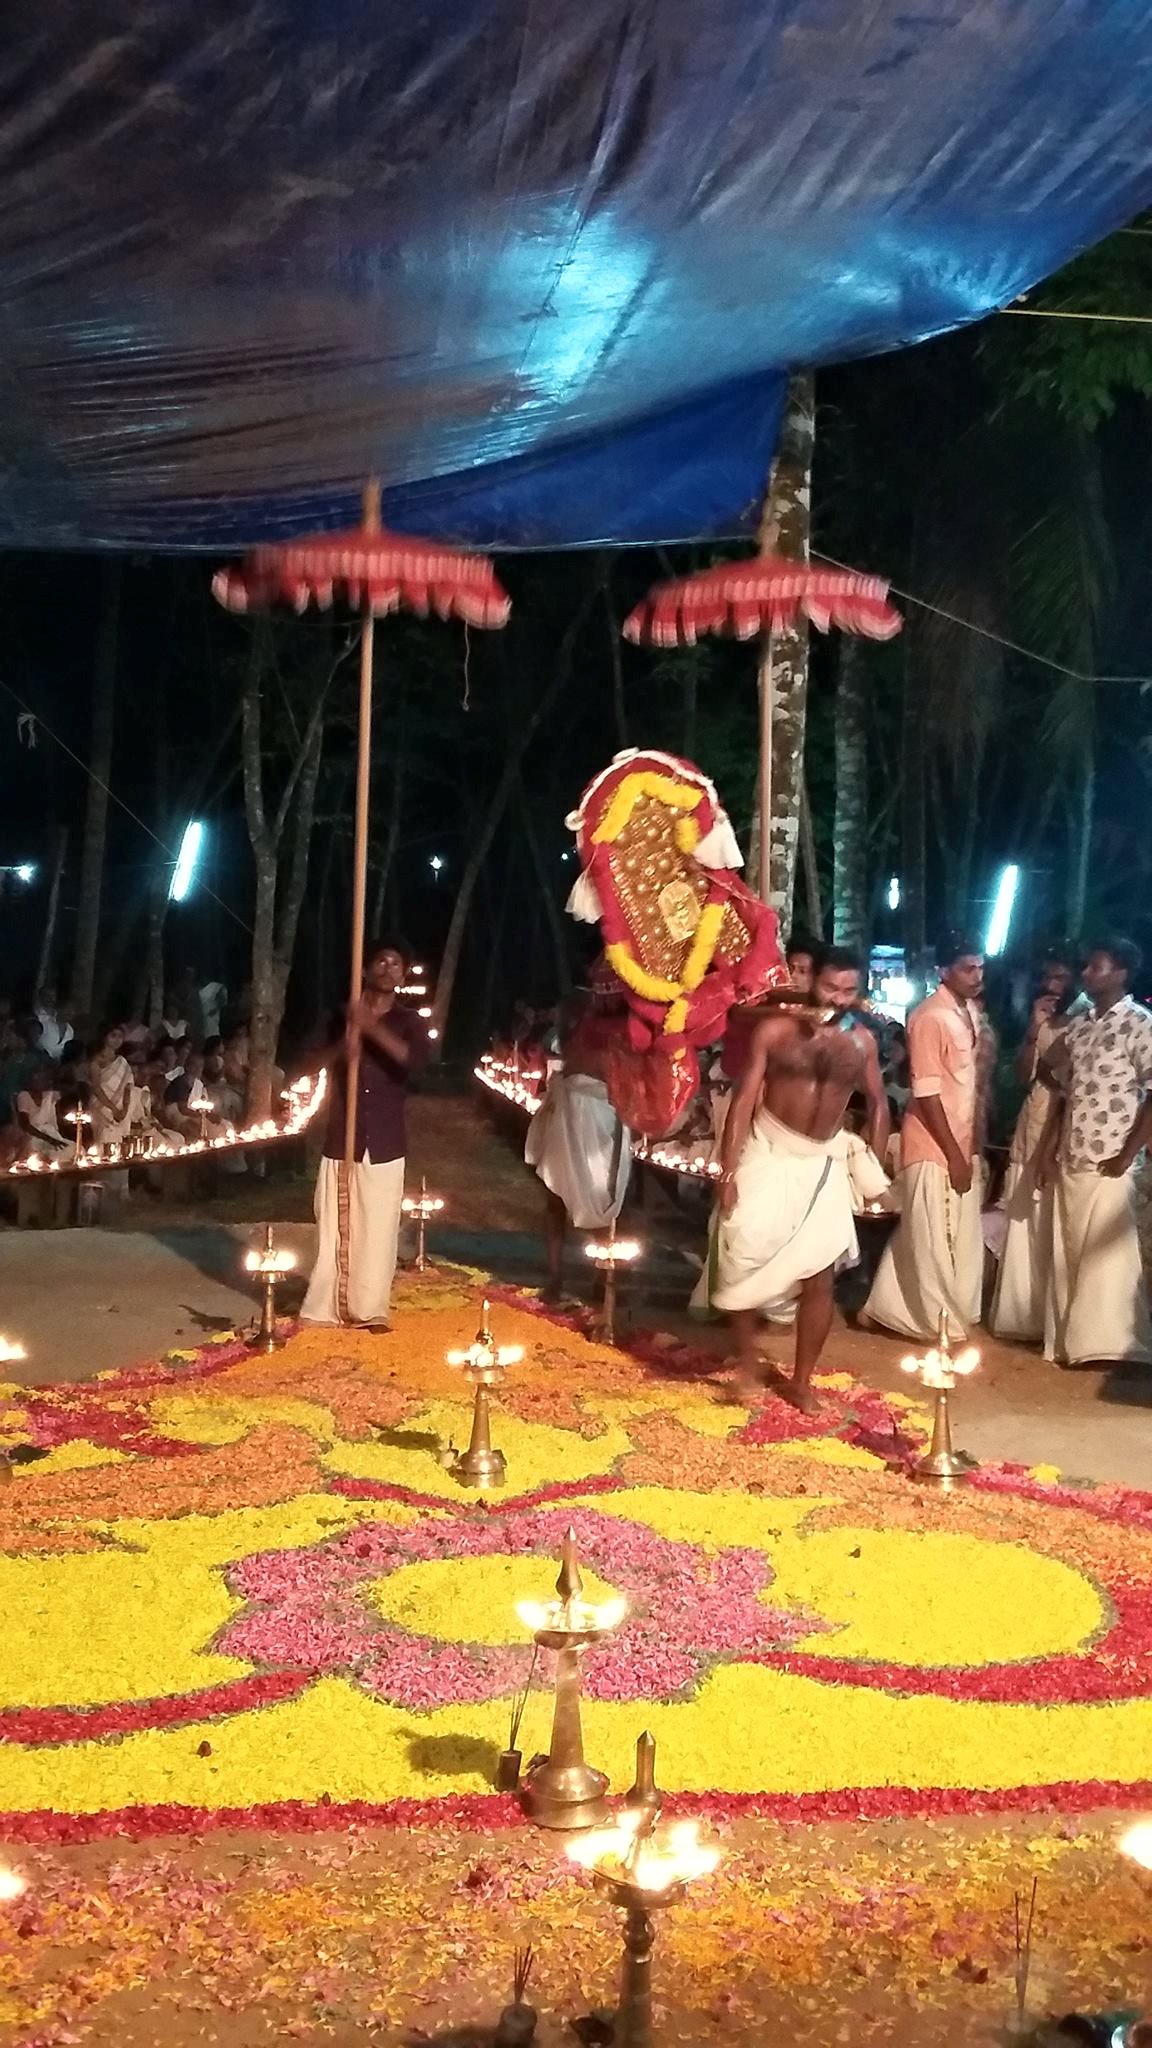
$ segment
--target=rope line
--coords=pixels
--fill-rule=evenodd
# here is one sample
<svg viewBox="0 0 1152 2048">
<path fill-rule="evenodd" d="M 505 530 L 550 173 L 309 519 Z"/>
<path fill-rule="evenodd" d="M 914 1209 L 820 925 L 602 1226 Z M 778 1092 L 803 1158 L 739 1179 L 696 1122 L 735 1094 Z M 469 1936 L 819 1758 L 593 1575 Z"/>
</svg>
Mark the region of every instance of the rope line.
<svg viewBox="0 0 1152 2048">
<path fill-rule="evenodd" d="M 1037 308 L 1018 305 L 1012 305 L 999 309 L 1000 314 L 1041 319 L 1055 319 L 1144 326 L 1152 326 L 1152 315 L 1148 316 Z"/>
<path fill-rule="evenodd" d="M 1152 675 L 1134 674 L 1094 674 L 1073 668 L 919 596 L 892 583 L 889 588 L 892 595 L 963 629 L 978 635 L 1025 659 L 1047 668 L 1071 680 L 1088 685 L 1133 684 L 1144 686 L 1152 685 Z M 853 573 L 848 564 L 813 549 L 813 557 L 837 569 Z"/>
</svg>

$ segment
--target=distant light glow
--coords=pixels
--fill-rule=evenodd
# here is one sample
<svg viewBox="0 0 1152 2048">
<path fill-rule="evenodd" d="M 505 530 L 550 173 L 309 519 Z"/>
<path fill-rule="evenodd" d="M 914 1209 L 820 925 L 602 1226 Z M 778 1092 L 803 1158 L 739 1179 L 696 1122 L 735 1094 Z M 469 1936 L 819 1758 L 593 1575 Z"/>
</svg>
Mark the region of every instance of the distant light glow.
<svg viewBox="0 0 1152 2048">
<path fill-rule="evenodd" d="M 899 877 L 894 875 L 889 880 L 887 890 L 887 903 L 889 910 L 894 911 L 899 909 L 901 901 L 901 887 Z"/>
<path fill-rule="evenodd" d="M 183 902 L 191 892 L 202 851 L 206 828 L 202 821 L 194 820 L 189 822 L 184 831 L 170 886 L 170 901 Z"/>
<path fill-rule="evenodd" d="M 985 955 L 995 958 L 1002 954 L 1007 943 L 1020 876 L 1019 866 L 1009 863 L 1001 870 L 985 937 Z"/>
<path fill-rule="evenodd" d="M 445 865 L 443 858 L 438 855 L 433 855 L 430 859 L 429 864 L 435 875 L 439 875 Z"/>
<path fill-rule="evenodd" d="M 34 878 L 36 871 L 35 865 L 31 863 L 21 863 L 15 870 L 18 879 L 25 884 L 31 883 Z"/>
</svg>

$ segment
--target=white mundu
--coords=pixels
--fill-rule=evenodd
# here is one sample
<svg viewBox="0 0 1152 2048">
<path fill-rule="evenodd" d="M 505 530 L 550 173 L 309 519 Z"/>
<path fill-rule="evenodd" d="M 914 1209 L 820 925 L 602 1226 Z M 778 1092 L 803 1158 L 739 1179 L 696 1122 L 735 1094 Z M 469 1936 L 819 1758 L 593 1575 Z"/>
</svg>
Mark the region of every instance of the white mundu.
<svg viewBox="0 0 1152 2048">
<path fill-rule="evenodd" d="M 1063 1039 L 1066 1099 L 1054 1193 L 1052 1263 L 1045 1310 L 1045 1356 L 1064 1365 L 1120 1361 L 1152 1363 L 1152 1336 L 1138 1234 L 1134 1190 L 1138 1162 L 1118 1178 L 1099 1170 L 1120 1154 L 1133 1130 L 1152 1081 L 1152 1014 L 1126 995 L 1099 1015 L 1094 1012 L 1073 1020 Z"/>
<path fill-rule="evenodd" d="M 601 1230 L 621 1213 L 631 1171 L 631 1138 L 610 1102 L 604 1082 L 589 1075 L 556 1073 L 550 1079 L 542 1105 L 530 1122 L 524 1156 L 548 1188 L 561 1201 L 575 1229 Z"/>
<path fill-rule="evenodd" d="M 1006 1226 L 988 1324 L 993 1334 L 1007 1340 L 1039 1342 L 1044 1334 L 1045 1304 L 1051 1267 L 1053 1219 L 1052 1188 L 1041 1189 L 1037 1183 L 1037 1157 L 1052 1103 L 1052 1091 L 1037 1074 L 1041 1061 L 1046 1060 L 1071 1020 L 1066 1017 L 1043 1022 L 1036 1036 L 1030 1089 L 1015 1124 L 1003 1194 L 999 1204 Z"/>
<path fill-rule="evenodd" d="M 899 1180 L 900 1220 L 884 1253 L 863 1317 L 898 1335 L 926 1341 L 935 1337 L 944 1313 L 953 1339 L 963 1337 L 980 1315 L 983 1262 L 980 1164 L 973 1159 L 972 1185 L 964 1195 L 953 1189 L 945 1156 L 917 1107 L 922 1100 L 937 1098 L 963 1156 L 973 1158 L 979 1018 L 974 1008 L 943 985 L 910 1015 L 907 1034 L 913 1091 L 902 1129 L 902 1168 Z"/>
<path fill-rule="evenodd" d="M 916 1162 L 902 1169 L 899 1182 L 901 1201 L 900 1219 L 885 1251 L 865 1311 L 866 1317 L 895 1334 L 926 1341 L 938 1334 L 941 1314 L 947 1314 L 951 1339 L 961 1338 L 980 1317 L 983 1264 L 980 1173 L 974 1169 L 973 1186 L 962 1196 L 952 1188 L 946 1169 L 927 1162 Z"/>
<path fill-rule="evenodd" d="M 714 1253 L 715 1271 L 711 1289 L 711 1305 L 723 1311 L 759 1310 L 790 1298 L 805 1280 L 859 1255 L 847 1163 L 848 1137 L 842 1130 L 823 1141 L 792 1130 L 760 1106 L 735 1171 L 736 1200 L 731 1215 L 718 1223 Z"/>
<path fill-rule="evenodd" d="M 351 1323 L 381 1325 L 388 1321 L 395 1269 L 406 1160 L 400 1158 L 374 1164 L 366 1156 L 351 1169 L 345 1238 L 347 1249 L 347 1313 Z M 340 1179 L 345 1170 L 342 1161 L 325 1156 L 320 1162 L 313 1207 L 318 1227 L 317 1255 L 301 1314 L 303 1321 L 331 1324 L 341 1323 L 340 1286 L 341 1229 Z"/>
</svg>

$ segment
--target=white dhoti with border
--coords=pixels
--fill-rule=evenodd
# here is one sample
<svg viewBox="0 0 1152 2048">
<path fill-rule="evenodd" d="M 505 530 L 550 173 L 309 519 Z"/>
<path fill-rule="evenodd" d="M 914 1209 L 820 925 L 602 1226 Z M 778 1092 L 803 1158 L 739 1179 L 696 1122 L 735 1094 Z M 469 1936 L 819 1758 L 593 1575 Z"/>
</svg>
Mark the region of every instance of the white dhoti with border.
<svg viewBox="0 0 1152 2048">
<path fill-rule="evenodd" d="M 348 1317 L 352 1323 L 370 1324 L 387 1321 L 396 1262 L 405 1168 L 404 1158 L 374 1164 L 366 1157 L 351 1167 L 347 1217 Z M 325 1324 L 340 1324 L 340 1178 L 344 1162 L 325 1157 L 320 1160 L 314 1206 L 318 1232 L 317 1254 L 301 1314 L 303 1320 Z"/>
<path fill-rule="evenodd" d="M 1054 1190 L 1052 1255 L 1044 1326 L 1044 1355 L 1055 1362 L 1073 1365 L 1093 1361 L 1152 1363 L 1152 1329 L 1143 1275 L 1135 1199 L 1136 1168 L 1120 1178 L 1059 1167 Z"/>
<path fill-rule="evenodd" d="M 956 1193 L 943 1166 L 920 1160 L 903 1168 L 900 1177 L 900 1220 L 885 1250 L 864 1311 L 866 1317 L 897 1335 L 928 1341 L 937 1337 L 941 1313 L 946 1312 L 951 1341 L 960 1340 L 980 1317 L 983 1270 L 983 1240 L 981 1222 L 981 1173 L 975 1165 L 972 1186 L 964 1196 Z"/>
<path fill-rule="evenodd" d="M 575 1229 L 601 1230 L 621 1214 L 631 1170 L 631 1138 L 608 1099 L 605 1083 L 590 1076 L 556 1074 L 550 1079 L 541 1107 L 530 1122 L 524 1158 L 563 1205 Z"/>
<path fill-rule="evenodd" d="M 711 1292 L 711 1305 L 726 1312 L 754 1311 L 790 1300 L 804 1281 L 859 1254 L 846 1160 L 847 1138 L 843 1131 L 819 1141 L 794 1131 L 761 1107 L 735 1170 L 736 1201 L 731 1215 L 718 1223 L 715 1240 L 715 1269 Z"/>
</svg>

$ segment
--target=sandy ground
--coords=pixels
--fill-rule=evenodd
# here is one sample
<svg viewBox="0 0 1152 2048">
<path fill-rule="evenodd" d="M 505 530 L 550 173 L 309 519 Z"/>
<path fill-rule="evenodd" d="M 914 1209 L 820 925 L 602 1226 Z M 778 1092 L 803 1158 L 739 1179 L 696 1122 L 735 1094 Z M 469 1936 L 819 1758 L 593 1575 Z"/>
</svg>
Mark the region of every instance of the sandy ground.
<svg viewBox="0 0 1152 2048">
<path fill-rule="evenodd" d="M 148 1359 L 168 1348 L 195 1345 L 215 1329 L 242 1323 L 252 1315 L 252 1296 L 242 1272 L 242 1253 L 264 1220 L 274 1220 L 306 1272 L 312 1254 L 311 1174 L 304 1170 L 234 1187 L 193 1212 L 134 1196 L 118 1228 L 43 1232 L 0 1230 L 0 1330 L 24 1342 L 30 1357 L 18 1376 L 28 1380 L 74 1380 Z M 976 1456 L 1056 1466 L 1069 1475 L 1146 1487 L 1152 1484 L 1152 1373 L 1059 1372 L 1032 1352 L 985 1340 L 983 1367 L 956 1399 L 957 1435 Z M 518 1157 L 517 1126 L 496 1127 L 484 1106 L 464 1097 L 425 1097 L 412 1107 L 410 1186 L 423 1174 L 448 1203 L 445 1226 L 430 1236 L 431 1249 L 529 1285 L 541 1280 L 542 1203 L 539 1184 Z M 650 1181 L 634 1224 L 645 1235 L 646 1255 L 630 1307 L 637 1322 L 685 1331 L 684 1308 L 703 1238 L 704 1210 L 687 1189 L 679 1203 Z M 899 1371 L 902 1343 L 851 1329 L 841 1315 L 829 1346 L 826 1363 L 882 1387 L 907 1386 Z M 573 1293 L 588 1295 L 591 1284 L 576 1246 L 568 1262 Z M 704 1326 L 695 1340 L 724 1353 L 723 1331 Z"/>
</svg>

